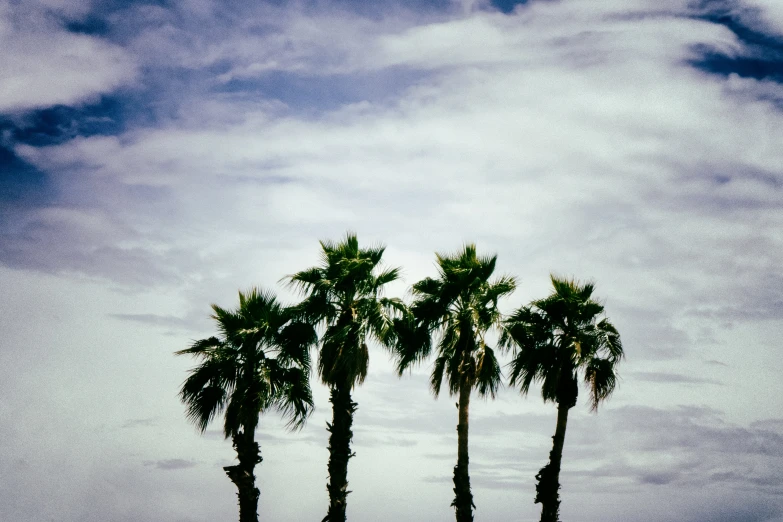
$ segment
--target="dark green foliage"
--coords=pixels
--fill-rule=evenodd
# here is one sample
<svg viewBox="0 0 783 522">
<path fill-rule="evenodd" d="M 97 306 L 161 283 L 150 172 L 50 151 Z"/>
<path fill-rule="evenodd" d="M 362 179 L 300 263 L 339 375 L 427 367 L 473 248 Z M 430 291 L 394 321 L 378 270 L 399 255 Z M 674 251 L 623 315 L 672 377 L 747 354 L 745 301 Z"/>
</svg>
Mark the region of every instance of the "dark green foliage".
<svg viewBox="0 0 783 522">
<path fill-rule="evenodd" d="M 430 382 L 432 392 L 437 398 L 445 379 L 450 395 L 459 395 L 458 462 L 454 469 L 454 486 L 455 498 L 452 504 L 455 509 L 458 522 L 473 521 L 473 505 L 468 468 L 468 416 L 471 391 L 476 388 L 480 396 L 494 397 L 501 383 L 501 369 L 493 349 L 486 342 L 487 333 L 493 328 L 500 326 L 501 317 L 497 300 L 515 290 L 515 280 L 510 277 L 502 277 L 490 282 L 498 257 L 478 257 L 475 245 L 469 244 L 454 255 L 436 255 L 439 272 L 438 278 L 425 278 L 412 286 L 414 299 L 409 311 L 395 321 L 394 336 L 398 372 L 402 374 L 409 366 L 422 362 L 435 350 L 435 360 Z"/>
<path fill-rule="evenodd" d="M 221 336 L 195 341 L 189 348 L 176 352 L 177 355 L 192 355 L 200 360 L 200 364 L 193 368 L 180 389 L 180 398 L 187 407 L 186 416 L 202 433 L 217 415 L 224 414 L 223 432 L 226 438 L 231 437 L 239 464 L 223 468 L 238 490 L 241 522 L 257 521 L 257 503 L 259 492 L 255 485 L 254 466 L 262 461 L 258 444 L 253 440 L 260 413 L 273 409 L 281 412 L 292 429 L 301 428 L 312 410 L 313 403 L 309 382 L 309 350 L 317 341 L 315 330 L 310 325 L 295 320 L 291 309 L 283 307 L 272 294 L 254 288 L 246 293 L 239 292 L 239 307 L 231 311 L 212 304 L 214 318 Z"/>
<path fill-rule="evenodd" d="M 619 333 L 607 319 L 598 319 L 604 311 L 604 306 L 591 298 L 595 286 L 551 276 L 554 291 L 551 295 L 521 308 L 506 320 L 501 342 L 503 346 L 515 348 L 511 364 L 510 383 L 519 387 L 523 394 L 527 394 L 533 382 L 541 383 L 543 400 L 556 402 L 558 406 L 558 419 L 549 463 L 539 471 L 535 503 L 542 503 L 542 522 L 557 522 L 559 507 L 559 476 L 568 412 L 577 402 L 579 373 L 583 373 L 583 380 L 588 388 L 591 408 L 594 412 L 600 403 L 611 395 L 616 385 L 616 366 L 624 356 Z"/>
<path fill-rule="evenodd" d="M 368 340 L 373 339 L 385 345 L 393 341 L 393 319 L 406 309 L 401 301 L 382 297 L 383 286 L 399 278 L 399 269 L 381 269 L 381 262 L 385 247 L 360 248 L 355 234 L 348 233 L 342 242 L 321 241 L 321 264 L 289 276 L 289 283 L 306 296 L 297 307 L 297 316 L 312 325 L 323 327 L 317 366 L 322 382 L 330 387 L 333 407 L 333 421 L 328 427 L 330 434 L 329 485 L 330 505 L 326 521 L 343 522 L 345 518 L 347 487 L 347 465 L 350 457 L 351 427 L 356 405 L 351 399 L 352 387 L 363 382 L 367 374 L 369 361 Z"/>
<path fill-rule="evenodd" d="M 475 245 L 469 244 L 454 256 L 436 254 L 439 271 L 439 278 L 425 278 L 412 286 L 413 300 L 409 315 L 397 320 L 394 332 L 397 337 L 395 347 L 400 375 L 406 368 L 427 359 L 435 347 L 436 357 L 431 378 L 431 390 L 438 397 L 445 376 L 450 394 L 458 395 L 462 381 L 478 389 L 480 395 L 494 397 L 500 384 L 501 370 L 493 349 L 486 342 L 486 332 L 500 324 L 501 317 L 497 305 L 499 297 L 510 294 L 517 285 L 512 277 L 503 277 L 489 282 L 494 271 L 497 257 L 477 257 Z M 438 338 L 437 346 L 432 346 L 433 337 Z"/>
</svg>

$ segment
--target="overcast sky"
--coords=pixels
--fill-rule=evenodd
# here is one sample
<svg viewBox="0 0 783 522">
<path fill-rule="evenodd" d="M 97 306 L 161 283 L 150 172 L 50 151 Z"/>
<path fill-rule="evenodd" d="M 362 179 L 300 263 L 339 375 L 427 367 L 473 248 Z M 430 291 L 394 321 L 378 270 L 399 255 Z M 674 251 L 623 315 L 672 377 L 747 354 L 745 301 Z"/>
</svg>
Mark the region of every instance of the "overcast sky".
<svg viewBox="0 0 783 522">
<path fill-rule="evenodd" d="M 783 5 L 777 0 L 530 0 L 248 1 L 0 0 L 0 519 L 17 522 L 200 522 L 237 519 L 235 488 L 220 469 L 235 457 L 216 424 L 202 437 L 187 423 L 176 391 L 193 362 L 172 353 L 214 332 L 208 305 L 235 306 L 237 290 L 260 285 L 293 302 L 279 278 L 318 263 L 318 239 L 338 239 L 352 229 L 363 244 L 384 242 L 388 266 L 402 266 L 405 279 L 388 294 L 402 297 L 411 283 L 435 273 L 434 255 L 475 241 L 481 253 L 498 254 L 498 273 L 518 276 L 520 289 L 502 305 L 505 312 L 549 292 L 549 273 L 592 280 L 626 347 L 619 390 L 595 415 L 582 397 L 570 416 L 562 474 L 562 518 L 574 522 L 783 522 L 783 55 Z M 456 410 L 453 397 L 432 398 L 427 387 L 428 363 L 398 380 L 383 349 L 372 347 L 369 379 L 354 393 L 357 402 L 348 512 L 351 521 L 453 520 L 451 475 L 456 459 Z M 506 387 L 496 401 L 471 403 L 470 449 L 477 522 L 538 519 L 533 476 L 548 460 L 556 408 Z M 315 381 L 316 411 L 303 431 L 290 435 L 273 413 L 263 417 L 257 434 L 265 461 L 257 468 L 262 521 L 320 520 L 326 512 L 328 392 Z"/>
</svg>

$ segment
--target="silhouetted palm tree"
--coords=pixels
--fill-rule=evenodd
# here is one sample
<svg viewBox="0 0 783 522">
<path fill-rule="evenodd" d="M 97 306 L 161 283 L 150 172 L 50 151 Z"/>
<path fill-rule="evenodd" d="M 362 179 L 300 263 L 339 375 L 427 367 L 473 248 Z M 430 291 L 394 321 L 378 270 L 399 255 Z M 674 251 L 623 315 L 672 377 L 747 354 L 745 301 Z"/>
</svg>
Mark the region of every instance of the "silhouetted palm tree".
<svg viewBox="0 0 783 522">
<path fill-rule="evenodd" d="M 329 448 L 330 455 L 328 464 L 330 505 L 324 521 L 344 522 L 346 518 L 347 496 L 347 469 L 349 460 L 353 455 L 350 448 L 353 419 L 357 404 L 352 401 L 351 392 L 354 386 L 363 382 L 367 374 L 369 358 L 367 342 L 370 337 L 387 345 L 393 315 L 404 307 L 400 300 L 381 297 L 383 286 L 397 279 L 400 271 L 396 268 L 381 270 L 381 261 L 385 246 L 360 249 L 356 234 L 348 233 L 342 242 L 321 241 L 322 261 L 320 265 L 289 276 L 289 282 L 306 296 L 299 306 L 300 316 L 311 324 L 324 327 L 318 359 L 318 371 L 323 383 L 330 388 L 330 401 L 333 407 L 333 421 L 326 426 L 330 433 Z"/>
<path fill-rule="evenodd" d="M 291 311 L 281 305 L 271 293 L 253 289 L 246 293 L 239 292 L 239 306 L 235 311 L 212 305 L 220 336 L 196 341 L 187 349 L 179 351 L 175 355 L 194 355 L 201 363 L 191 370 L 180 391 L 180 398 L 187 407 L 187 417 L 202 433 L 215 417 L 224 412 L 223 432 L 226 438 L 231 437 L 238 460 L 238 465 L 224 467 L 225 472 L 238 489 L 240 522 L 256 522 L 259 491 L 255 486 L 254 466 L 262 461 L 259 445 L 253 439 L 260 414 L 274 408 L 289 419 L 288 426 L 293 429 L 301 428 L 314 406 L 309 385 L 309 350 L 317 341 L 315 330 L 308 324 L 292 320 Z"/>
<path fill-rule="evenodd" d="M 453 477 L 455 497 L 452 506 L 456 508 L 456 522 L 472 522 L 474 505 L 470 486 L 468 442 L 469 406 L 471 391 L 476 388 L 480 396 L 494 396 L 501 383 L 501 370 L 493 349 L 487 343 L 487 332 L 500 325 L 501 315 L 497 307 L 499 298 L 512 292 L 516 285 L 514 278 L 504 277 L 489 281 L 495 269 L 497 256 L 479 258 L 474 244 L 469 244 L 454 255 L 436 254 L 439 273 L 439 278 L 425 278 L 412 286 L 414 300 L 407 315 L 395 321 L 395 347 L 398 358 L 398 371 L 401 375 L 407 367 L 427 358 L 433 349 L 433 336 L 437 337 L 436 356 L 430 382 L 433 395 L 439 395 L 444 377 L 448 380 L 448 390 L 451 395 L 458 395 L 458 455 Z"/>
<path fill-rule="evenodd" d="M 557 422 L 548 464 L 536 474 L 537 481 L 535 502 L 542 504 L 541 522 L 555 522 L 559 520 L 559 477 L 568 413 L 577 402 L 579 373 L 581 372 L 590 394 L 591 409 L 595 411 L 600 403 L 614 391 L 616 383 L 616 366 L 624 354 L 619 334 L 607 318 L 599 318 L 605 308 L 591 297 L 595 286 L 551 276 L 554 291 L 551 295 L 521 308 L 506 320 L 501 342 L 506 346 L 513 346 L 515 351 L 511 366 L 510 384 L 520 387 L 522 394 L 527 394 L 533 382 L 541 382 L 544 401 L 555 401 L 558 409 Z"/>
</svg>

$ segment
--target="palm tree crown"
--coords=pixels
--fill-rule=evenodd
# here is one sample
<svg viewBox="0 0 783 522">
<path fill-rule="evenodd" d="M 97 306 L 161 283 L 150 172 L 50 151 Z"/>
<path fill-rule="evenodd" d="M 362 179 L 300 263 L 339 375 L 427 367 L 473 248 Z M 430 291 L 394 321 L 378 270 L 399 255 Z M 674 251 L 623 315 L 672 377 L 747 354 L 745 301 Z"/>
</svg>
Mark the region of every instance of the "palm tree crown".
<svg viewBox="0 0 783 522">
<path fill-rule="evenodd" d="M 501 316 L 497 305 L 499 298 L 512 292 L 516 286 L 514 278 L 505 276 L 493 281 L 489 280 L 495 269 L 497 256 L 479 257 L 474 244 L 468 244 L 457 255 L 436 254 L 439 278 L 425 278 L 412 286 L 414 301 L 410 307 L 410 316 L 399 321 L 409 323 L 396 328 L 399 339 L 397 343 L 398 370 L 400 374 L 411 365 L 427 358 L 432 353 L 432 337 L 438 338 L 437 353 L 431 378 L 431 388 L 435 396 L 439 395 L 444 377 L 448 380 L 448 388 L 451 395 L 459 394 L 461 382 L 477 390 L 481 396 L 494 396 L 501 382 L 501 370 L 492 347 L 487 344 L 487 332 L 500 325 Z"/>
<path fill-rule="evenodd" d="M 506 320 L 501 342 L 506 345 L 516 346 L 516 352 L 511 363 L 510 384 L 519 386 L 522 393 L 527 394 L 533 381 L 541 382 L 543 400 L 563 403 L 576 405 L 578 374 L 581 370 L 589 392 L 591 409 L 596 410 L 600 402 L 609 397 L 616 387 L 616 366 L 623 357 L 623 349 L 618 331 L 607 318 L 598 318 L 604 311 L 604 306 L 591 298 L 595 287 L 592 283 L 580 284 L 574 280 L 561 279 L 551 276 L 554 292 L 546 298 L 534 301 L 528 306 L 522 307 Z"/>
<path fill-rule="evenodd" d="M 298 308 L 302 317 L 311 323 L 325 326 L 318 359 L 318 372 L 324 384 L 353 386 L 362 383 L 367 375 L 369 354 L 366 342 L 368 338 L 373 338 L 385 345 L 388 341 L 393 314 L 402 309 L 401 300 L 381 297 L 384 286 L 399 278 L 399 268 L 381 269 L 381 262 L 385 247 L 379 246 L 361 249 L 355 234 L 349 233 L 342 242 L 320 241 L 322 264 L 289 276 L 289 283 L 307 296 Z"/>
<path fill-rule="evenodd" d="M 226 438 L 236 435 L 242 427 L 255 426 L 259 414 L 274 408 L 279 411 L 288 419 L 291 428 L 301 428 L 312 410 L 313 403 L 309 383 L 309 348 L 315 344 L 317 338 L 312 327 L 302 322 L 292 321 L 292 313 L 278 302 L 273 294 L 254 288 L 247 293 L 239 292 L 240 306 L 234 310 L 228 310 L 212 304 L 214 318 L 222 336 L 195 341 L 189 348 L 176 352 L 176 355 L 194 355 L 202 362 L 192 370 L 180 389 L 180 398 L 187 406 L 187 417 L 202 433 L 215 417 L 225 410 L 223 431 Z"/>
</svg>

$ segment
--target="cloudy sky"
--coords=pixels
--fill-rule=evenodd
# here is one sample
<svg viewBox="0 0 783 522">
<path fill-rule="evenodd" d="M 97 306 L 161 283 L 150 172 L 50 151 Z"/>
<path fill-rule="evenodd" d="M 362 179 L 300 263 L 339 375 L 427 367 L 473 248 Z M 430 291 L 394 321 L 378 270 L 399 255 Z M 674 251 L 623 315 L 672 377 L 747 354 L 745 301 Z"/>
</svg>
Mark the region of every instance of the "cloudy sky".
<svg viewBox="0 0 783 522">
<path fill-rule="evenodd" d="M 548 273 L 592 279 L 626 346 L 620 388 L 595 416 L 582 401 L 572 412 L 564 455 L 562 516 L 569 521 L 783 522 L 783 157 L 783 5 L 777 0 L 529 0 L 252 1 L 0 0 L 0 519 L 24 522 L 195 522 L 236 519 L 235 489 L 221 470 L 235 455 L 215 425 L 203 437 L 187 424 L 176 393 L 192 362 L 172 353 L 213 332 L 208 304 L 235 305 L 237 291 L 257 284 L 294 299 L 277 281 L 318 261 L 318 241 L 357 231 L 361 243 L 386 243 L 386 263 L 403 267 L 405 280 L 388 292 L 403 297 L 409 284 L 435 272 L 433 251 L 451 252 L 467 241 L 499 256 L 498 271 L 519 277 L 520 289 L 503 304 L 505 312 L 548 293 Z M 373 347 L 368 381 L 358 390 L 348 515 L 352 521 L 450 521 L 457 415 L 452 398 L 433 399 L 427 388 L 428 363 L 398 380 L 384 350 Z M 478 521 L 537 520 L 533 475 L 546 462 L 555 422 L 555 407 L 505 388 L 494 402 L 473 401 L 471 417 L 471 467 Z M 325 388 L 314 382 L 317 409 L 304 431 L 290 435 L 274 415 L 263 416 L 258 434 L 265 460 L 257 470 L 263 521 L 321 520 L 327 509 L 325 420 L 331 415 Z"/>
</svg>

